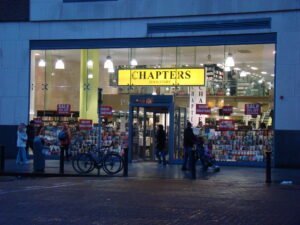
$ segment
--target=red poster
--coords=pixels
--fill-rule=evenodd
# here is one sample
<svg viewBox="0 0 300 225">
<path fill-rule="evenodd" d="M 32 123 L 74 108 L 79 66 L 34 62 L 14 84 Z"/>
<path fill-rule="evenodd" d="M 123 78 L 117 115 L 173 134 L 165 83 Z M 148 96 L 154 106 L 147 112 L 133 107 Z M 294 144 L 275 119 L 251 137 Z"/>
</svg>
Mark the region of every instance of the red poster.
<svg viewBox="0 0 300 225">
<path fill-rule="evenodd" d="M 233 112 L 233 107 L 231 106 L 223 106 L 222 111 L 223 115 L 231 115 Z"/>
<path fill-rule="evenodd" d="M 235 130 L 234 121 L 235 120 L 219 120 L 219 130 L 223 131 L 234 130 Z"/>
<path fill-rule="evenodd" d="M 211 113 L 211 108 L 207 106 L 209 105 L 206 104 L 196 104 L 196 114 L 203 114 L 210 115 Z"/>
<path fill-rule="evenodd" d="M 101 106 L 101 116 L 112 116 L 112 107 L 110 106 Z"/>
<path fill-rule="evenodd" d="M 59 115 L 63 115 L 70 114 L 71 110 L 71 105 L 69 104 L 57 104 L 57 112 Z"/>
<path fill-rule="evenodd" d="M 92 120 L 82 119 L 80 119 L 79 122 L 79 129 L 82 130 L 91 130 L 93 126 L 93 124 Z"/>
<path fill-rule="evenodd" d="M 257 103 L 255 104 L 245 104 L 245 115 L 259 115 L 261 112 L 261 105 Z"/>
</svg>

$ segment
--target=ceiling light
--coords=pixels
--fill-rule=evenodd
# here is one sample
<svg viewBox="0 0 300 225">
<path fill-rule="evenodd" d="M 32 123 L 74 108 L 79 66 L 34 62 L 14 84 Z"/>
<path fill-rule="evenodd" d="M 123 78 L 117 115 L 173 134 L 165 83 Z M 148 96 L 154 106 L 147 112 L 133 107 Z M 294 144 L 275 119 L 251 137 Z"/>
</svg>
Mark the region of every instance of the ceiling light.
<svg viewBox="0 0 300 225">
<path fill-rule="evenodd" d="M 92 60 L 88 60 L 87 63 L 87 67 L 90 69 L 94 68 L 93 67 L 93 61 Z"/>
<path fill-rule="evenodd" d="M 264 75 L 268 73 L 264 71 L 262 71 L 261 74 L 265 74 Z"/>
<path fill-rule="evenodd" d="M 110 67 L 112 68 L 108 68 L 108 73 L 114 73 L 115 72 L 114 67 Z"/>
<path fill-rule="evenodd" d="M 138 64 L 137 60 L 134 58 L 132 58 L 130 62 L 130 65 L 133 66 L 137 66 Z"/>
<path fill-rule="evenodd" d="M 64 60 L 58 59 L 55 64 L 55 69 L 65 69 L 65 65 L 63 61 Z"/>
<path fill-rule="evenodd" d="M 240 77 L 245 77 L 249 74 L 251 74 L 249 72 L 245 71 L 241 71 L 240 73 Z"/>
<path fill-rule="evenodd" d="M 88 74 L 88 79 L 93 79 L 93 74 L 91 73 Z"/>
<path fill-rule="evenodd" d="M 202 63 L 199 65 L 202 67 L 205 65 Z"/>
<path fill-rule="evenodd" d="M 40 59 L 38 63 L 38 66 L 41 67 L 45 67 L 46 65 L 46 63 L 44 59 Z"/>
<path fill-rule="evenodd" d="M 258 84 L 259 82 L 260 84 L 264 82 L 263 81 L 265 80 L 262 79 L 258 80 Z"/>
<path fill-rule="evenodd" d="M 251 67 L 252 70 L 258 70 L 258 68 L 256 67 Z"/>
<path fill-rule="evenodd" d="M 228 53 L 228 55 L 225 61 L 225 67 L 234 67 L 235 65 L 234 59 L 231 53 Z"/>
<path fill-rule="evenodd" d="M 224 70 L 226 71 L 224 72 L 228 72 L 232 70 L 231 69 L 229 66 L 225 66 Z"/>
<path fill-rule="evenodd" d="M 104 67 L 105 69 L 109 69 L 114 67 L 113 64 L 112 59 L 109 55 L 108 57 L 107 55 L 106 60 L 104 63 Z"/>
<path fill-rule="evenodd" d="M 270 76 L 274 77 L 275 75 L 274 74 L 270 74 Z"/>
<path fill-rule="evenodd" d="M 273 54 L 276 54 L 276 51 L 274 49 Z"/>
<path fill-rule="evenodd" d="M 35 56 L 40 56 L 40 53 L 35 53 Z"/>
<path fill-rule="evenodd" d="M 236 67 L 235 66 L 234 70 L 238 71 L 242 70 L 240 68 Z"/>
</svg>

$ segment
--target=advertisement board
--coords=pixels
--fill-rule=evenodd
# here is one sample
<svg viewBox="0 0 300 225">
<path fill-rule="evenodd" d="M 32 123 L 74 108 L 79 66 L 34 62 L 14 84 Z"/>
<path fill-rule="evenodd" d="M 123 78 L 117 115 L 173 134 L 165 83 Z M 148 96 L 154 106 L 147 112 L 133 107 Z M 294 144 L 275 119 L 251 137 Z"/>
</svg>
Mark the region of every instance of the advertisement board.
<svg viewBox="0 0 300 225">
<path fill-rule="evenodd" d="M 256 104 L 245 104 L 245 115 L 249 115 L 256 116 L 260 114 L 261 114 L 261 105 L 258 103 L 254 103 Z"/>
<path fill-rule="evenodd" d="M 234 120 L 219 120 L 219 130 L 223 131 L 234 130 L 235 128 L 234 124 Z"/>
<path fill-rule="evenodd" d="M 209 105 L 206 104 L 196 104 L 196 114 L 201 114 L 210 115 L 211 113 L 211 108 L 207 106 Z"/>
<path fill-rule="evenodd" d="M 71 105 L 69 104 L 57 104 L 57 114 L 62 115 L 66 115 L 70 114 L 71 110 Z"/>
</svg>

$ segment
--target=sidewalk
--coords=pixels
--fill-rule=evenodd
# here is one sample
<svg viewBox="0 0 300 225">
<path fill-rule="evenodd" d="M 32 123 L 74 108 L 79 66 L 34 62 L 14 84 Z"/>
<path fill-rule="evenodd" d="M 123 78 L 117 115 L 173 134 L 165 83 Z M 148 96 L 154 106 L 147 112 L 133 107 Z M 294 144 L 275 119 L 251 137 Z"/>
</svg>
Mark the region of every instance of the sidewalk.
<svg viewBox="0 0 300 225">
<path fill-rule="evenodd" d="M 237 167 L 225 166 L 221 167 L 221 171 L 216 173 L 209 171 L 204 174 L 201 170 L 201 165 L 197 165 L 197 169 L 196 180 L 206 180 L 224 182 L 229 182 L 233 183 L 237 182 L 256 183 L 265 183 L 265 168 L 245 167 Z M 165 166 L 152 162 L 129 163 L 128 175 L 129 177 L 153 179 L 191 179 L 191 175 L 189 171 L 181 171 L 181 165 L 169 165 Z M 300 185 L 300 169 L 284 169 L 272 168 L 272 183 L 280 183 L 283 181 L 291 181 L 295 184 Z M 33 164 L 32 159 L 28 165 L 16 165 L 14 160 L 6 160 L 5 171 L 7 173 L 32 173 L 33 169 Z M 46 160 L 45 174 L 55 174 L 59 175 L 59 160 Z M 68 160 L 65 164 L 65 174 L 68 175 L 74 176 L 78 175 L 72 167 L 72 162 Z M 97 176 L 97 171 L 96 169 L 86 176 Z M 106 175 L 104 171 L 100 169 L 100 175 L 104 176 Z M 115 176 L 119 177 L 123 175 L 123 170 Z"/>
</svg>

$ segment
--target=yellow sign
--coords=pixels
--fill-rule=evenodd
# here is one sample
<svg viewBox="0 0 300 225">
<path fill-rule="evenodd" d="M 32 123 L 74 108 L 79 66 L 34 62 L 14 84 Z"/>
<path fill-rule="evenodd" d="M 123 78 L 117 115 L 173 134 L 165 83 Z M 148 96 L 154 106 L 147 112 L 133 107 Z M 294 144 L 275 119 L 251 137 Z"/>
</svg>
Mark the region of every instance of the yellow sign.
<svg viewBox="0 0 300 225">
<path fill-rule="evenodd" d="M 133 85 L 138 86 L 205 86 L 205 75 L 204 68 L 169 68 L 167 69 L 122 69 L 118 70 L 118 85 L 121 86 Z"/>
</svg>

